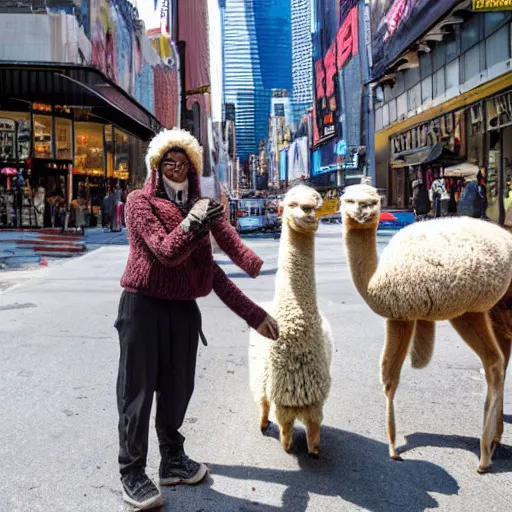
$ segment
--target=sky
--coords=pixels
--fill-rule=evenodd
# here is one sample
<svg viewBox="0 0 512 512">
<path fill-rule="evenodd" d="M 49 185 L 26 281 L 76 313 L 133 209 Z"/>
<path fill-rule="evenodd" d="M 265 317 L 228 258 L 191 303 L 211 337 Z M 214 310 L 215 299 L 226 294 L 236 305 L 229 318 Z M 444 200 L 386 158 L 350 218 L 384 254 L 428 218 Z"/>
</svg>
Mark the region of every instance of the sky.
<svg viewBox="0 0 512 512">
<path fill-rule="evenodd" d="M 148 30 L 160 27 L 160 15 L 162 0 L 130 0 L 132 4 L 136 6 L 138 10 L 140 19 L 142 19 L 145 23 L 146 29 Z M 157 7 L 155 8 L 155 3 Z"/>
</svg>

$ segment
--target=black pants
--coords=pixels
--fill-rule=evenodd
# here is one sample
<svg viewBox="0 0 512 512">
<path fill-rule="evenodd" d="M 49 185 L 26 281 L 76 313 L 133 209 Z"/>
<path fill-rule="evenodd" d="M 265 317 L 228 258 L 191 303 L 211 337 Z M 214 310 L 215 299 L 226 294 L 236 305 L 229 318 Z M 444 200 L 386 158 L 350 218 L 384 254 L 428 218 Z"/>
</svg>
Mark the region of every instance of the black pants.
<svg viewBox="0 0 512 512">
<path fill-rule="evenodd" d="M 178 455 L 183 452 L 184 439 L 178 431 L 182 425 L 193 390 L 199 334 L 201 327 L 201 314 L 195 301 L 169 301 L 156 299 L 124 291 L 120 300 L 118 316 L 115 324 L 120 340 L 120 357 L 117 387 L 117 400 L 119 416 L 119 462 L 121 475 L 136 469 L 145 468 L 147 458 L 150 415 L 154 392 L 157 400 L 156 427 L 161 455 Z"/>
</svg>

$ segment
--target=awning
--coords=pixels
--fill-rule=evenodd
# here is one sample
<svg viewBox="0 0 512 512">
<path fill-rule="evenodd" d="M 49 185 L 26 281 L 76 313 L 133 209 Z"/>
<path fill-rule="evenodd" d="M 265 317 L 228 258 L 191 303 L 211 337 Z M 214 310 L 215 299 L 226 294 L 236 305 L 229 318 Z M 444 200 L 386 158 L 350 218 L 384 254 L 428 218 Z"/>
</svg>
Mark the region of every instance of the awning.
<svg viewBox="0 0 512 512">
<path fill-rule="evenodd" d="M 476 177 L 479 171 L 479 166 L 475 165 L 468 162 L 464 162 L 460 164 L 444 168 L 444 177 Z"/>
<path fill-rule="evenodd" d="M 50 104 L 65 105 L 77 108 L 89 108 L 92 114 L 120 127 L 135 136 L 143 140 L 149 140 L 160 127 L 158 120 L 140 104 L 95 68 L 78 66 L 54 65 L 22 63 L 11 63 L 1 62 L 0 67 L 0 100 L 16 100 L 24 102 L 37 102 Z"/>
<path fill-rule="evenodd" d="M 395 155 L 395 159 L 391 164 L 392 168 L 401 168 L 426 164 L 437 164 L 443 166 L 457 164 L 463 160 L 440 143 L 438 143 L 433 145 L 402 152 Z"/>
</svg>

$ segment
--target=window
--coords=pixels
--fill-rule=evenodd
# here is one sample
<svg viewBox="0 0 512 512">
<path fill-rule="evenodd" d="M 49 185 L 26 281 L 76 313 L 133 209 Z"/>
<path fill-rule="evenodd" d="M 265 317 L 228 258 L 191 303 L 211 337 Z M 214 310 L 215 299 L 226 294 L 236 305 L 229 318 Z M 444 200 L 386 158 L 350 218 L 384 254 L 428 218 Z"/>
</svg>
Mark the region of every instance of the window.
<svg viewBox="0 0 512 512">
<path fill-rule="evenodd" d="M 397 107 L 396 102 L 397 101 L 393 100 L 389 103 L 389 120 L 391 124 L 397 120 Z"/>
<path fill-rule="evenodd" d="M 409 111 L 417 109 L 421 104 L 421 85 L 419 82 L 417 85 L 412 88 L 408 91 L 408 107 Z"/>
<path fill-rule="evenodd" d="M 275 103 L 274 106 L 274 115 L 278 117 L 284 117 L 285 113 L 284 104 L 282 103 Z"/>
<path fill-rule="evenodd" d="M 486 61 L 488 69 L 497 64 L 508 60 L 510 56 L 510 52 L 508 43 L 509 37 L 509 26 L 504 26 L 486 40 Z"/>
<path fill-rule="evenodd" d="M 484 14 L 485 20 L 485 37 L 487 37 L 493 33 L 500 25 L 510 18 L 510 14 L 505 12 L 489 12 Z"/>
<path fill-rule="evenodd" d="M 453 35 L 453 39 L 451 40 L 447 40 L 446 43 L 446 62 L 450 62 L 455 58 L 456 58 L 458 53 L 457 46 L 457 41 Z"/>
<path fill-rule="evenodd" d="M 429 76 L 423 80 L 421 84 L 422 92 L 422 104 L 424 104 L 432 100 L 432 76 Z"/>
<path fill-rule="evenodd" d="M 445 83 L 447 92 L 448 91 L 453 88 L 458 88 L 459 84 L 459 59 L 456 59 L 448 64 L 445 68 L 446 72 Z"/>
<path fill-rule="evenodd" d="M 433 97 L 438 98 L 444 96 L 445 92 L 445 71 L 443 67 L 442 69 L 436 72 L 433 76 Z"/>
<path fill-rule="evenodd" d="M 36 158 L 50 159 L 53 158 L 52 145 L 52 116 L 34 115 L 34 154 Z"/>
<path fill-rule="evenodd" d="M 81 122 L 75 122 L 75 156 L 74 171 L 78 174 L 84 174 L 92 176 L 104 176 L 104 156 L 103 133 L 103 125 L 97 123 Z"/>
<path fill-rule="evenodd" d="M 31 132 L 30 125 L 30 116 L 28 112 L 12 112 L 0 111 L 0 161 L 4 162 L 9 161 L 14 161 L 16 158 L 16 136 L 17 134 L 18 156 L 18 160 L 27 160 L 30 154 L 30 136 Z"/>
<path fill-rule="evenodd" d="M 127 180 L 129 171 L 128 169 L 129 155 L 129 135 L 117 129 L 115 129 L 115 163 L 114 178 L 120 179 Z"/>
<path fill-rule="evenodd" d="M 56 159 L 72 159 L 72 122 L 70 119 L 60 118 L 55 118 L 56 140 Z"/>
<path fill-rule="evenodd" d="M 409 89 L 415 85 L 420 81 L 420 72 L 419 68 L 411 68 L 413 69 L 408 69 L 405 74 L 405 76 L 406 88 Z"/>
<path fill-rule="evenodd" d="M 403 94 L 397 98 L 397 117 L 400 118 L 403 116 L 406 116 L 407 112 L 407 93 Z"/>
<path fill-rule="evenodd" d="M 461 52 L 465 52 L 476 44 L 480 41 L 480 22 L 481 18 L 480 15 L 473 15 L 467 22 L 462 25 L 461 30 Z"/>
<path fill-rule="evenodd" d="M 405 82 L 404 73 L 402 72 L 398 72 L 396 76 L 396 80 L 394 88 L 394 92 L 395 96 L 396 97 L 401 94 L 405 91 Z"/>
<path fill-rule="evenodd" d="M 108 125 L 104 127 L 104 139 L 105 147 L 107 178 L 114 178 L 114 145 L 113 126 Z"/>
<path fill-rule="evenodd" d="M 473 78 L 477 77 L 480 72 L 480 53 L 479 44 L 467 52 L 464 56 L 464 82 L 466 82 Z"/>
<path fill-rule="evenodd" d="M 431 53 L 425 53 L 421 55 L 420 56 L 420 62 L 421 78 L 424 78 L 432 74 L 432 58 Z"/>
<path fill-rule="evenodd" d="M 382 109 L 383 123 L 383 125 L 384 127 L 389 125 L 390 124 L 389 115 L 389 109 L 388 104 L 385 104 Z"/>
<path fill-rule="evenodd" d="M 445 64 L 446 60 L 446 47 L 444 44 L 438 43 L 440 44 L 437 44 L 435 49 L 433 52 L 433 70 L 436 71 L 440 69 Z"/>
<path fill-rule="evenodd" d="M 378 131 L 382 129 L 383 128 L 382 119 L 382 108 L 380 108 L 375 111 L 375 119 L 376 131 Z M 317 152 L 314 152 L 313 154 L 313 158 L 314 158 Z"/>
<path fill-rule="evenodd" d="M 390 86 L 386 86 L 383 88 L 384 96 L 384 101 L 387 102 L 391 101 L 393 98 L 393 90 Z"/>
</svg>

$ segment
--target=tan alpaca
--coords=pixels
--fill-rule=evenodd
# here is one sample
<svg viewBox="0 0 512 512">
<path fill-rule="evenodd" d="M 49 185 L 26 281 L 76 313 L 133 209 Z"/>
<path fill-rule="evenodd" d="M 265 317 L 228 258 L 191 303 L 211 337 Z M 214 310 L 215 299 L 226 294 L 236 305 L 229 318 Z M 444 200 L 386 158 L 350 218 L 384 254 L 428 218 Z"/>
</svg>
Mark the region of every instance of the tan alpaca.
<svg viewBox="0 0 512 512">
<path fill-rule="evenodd" d="M 261 406 L 261 430 L 266 430 L 269 425 L 269 414 L 271 403 L 275 404 L 277 421 L 280 427 L 282 446 L 288 453 L 292 447 L 293 426 L 296 419 L 303 421 L 307 431 L 308 452 L 313 456 L 319 455 L 320 433 L 323 406 L 330 388 L 329 368 L 332 352 L 332 335 L 327 320 L 320 314 L 317 303 L 314 264 L 314 239 L 318 224 L 315 214 L 322 201 L 320 196 L 314 189 L 302 185 L 293 188 L 286 195 L 284 201 L 283 219 L 274 302 L 262 306 L 277 319 L 281 335 L 277 341 L 270 341 L 251 331 L 250 347 L 249 351 L 251 386 L 254 394 Z"/>
<path fill-rule="evenodd" d="M 358 291 L 374 312 L 387 319 L 386 338 L 381 360 L 381 378 L 387 402 L 387 427 L 390 457 L 400 460 L 395 448 L 395 424 L 393 400 L 399 382 L 400 372 L 412 339 L 411 359 L 413 367 L 424 368 L 431 359 L 434 343 L 434 322 L 448 319 L 464 340 L 479 356 L 485 370 L 488 388 L 484 414 L 484 424 L 478 472 L 485 472 L 492 465 L 492 454 L 503 433 L 503 402 L 504 376 L 510 350 L 510 334 L 506 308 L 501 301 L 512 283 L 512 236 L 500 227 L 484 221 L 465 217 L 443 219 L 417 223 L 407 227 L 394 236 L 377 262 L 376 237 L 380 214 L 380 199 L 375 188 L 365 185 L 347 187 L 341 201 L 345 238 L 345 246 L 353 281 Z M 498 343 L 489 316 L 490 311 L 497 327 Z M 509 347 L 505 358 L 500 346 Z"/>
</svg>

